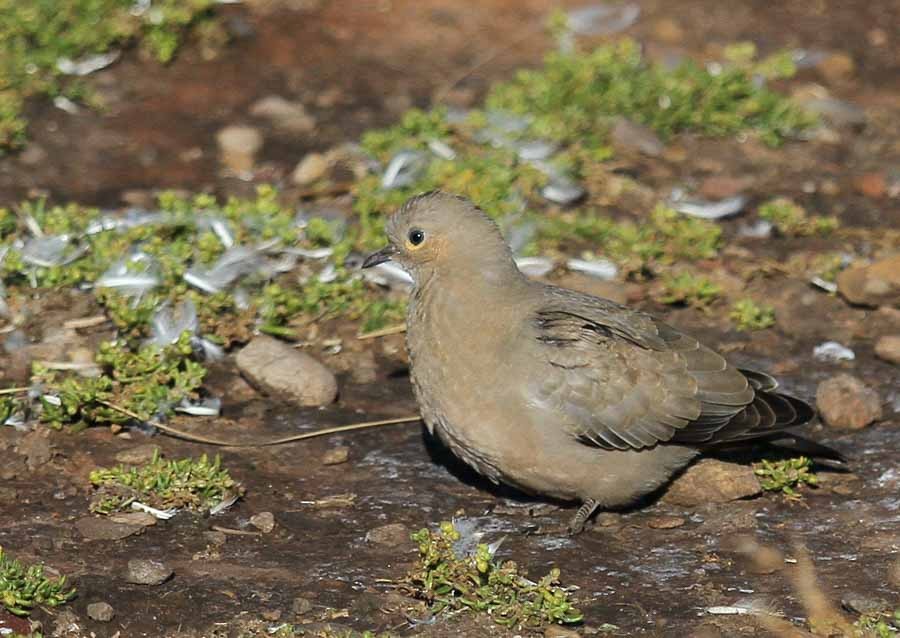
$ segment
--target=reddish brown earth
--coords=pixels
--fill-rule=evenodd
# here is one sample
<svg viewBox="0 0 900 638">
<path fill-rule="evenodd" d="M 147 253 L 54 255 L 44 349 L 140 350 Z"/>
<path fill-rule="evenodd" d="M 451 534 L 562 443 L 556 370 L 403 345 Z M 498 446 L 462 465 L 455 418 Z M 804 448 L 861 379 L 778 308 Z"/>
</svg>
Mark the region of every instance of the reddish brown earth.
<svg viewBox="0 0 900 638">
<path fill-rule="evenodd" d="M 124 436 L 98 429 L 75 435 L 52 433 L 53 459 L 30 470 L 15 449 L 23 435 L 8 427 L 0 431 L 0 546 L 26 560 L 40 560 L 73 577 L 80 595 L 67 607 L 36 612 L 48 635 L 191 636 L 233 635 L 286 622 L 330 621 L 347 627 L 433 636 L 513 635 L 486 621 L 457 618 L 411 627 L 407 615 L 423 617 L 390 587 L 416 559 L 412 545 L 367 543 L 367 531 L 397 522 L 411 531 L 459 513 L 483 518 L 490 541 L 506 536 L 501 553 L 536 574 L 558 565 L 586 613 L 581 635 L 597 635 L 607 622 L 612 636 L 756 636 L 765 632 L 745 616 L 711 616 L 703 610 L 753 596 L 774 600 L 793 619 L 805 614 L 791 582 L 792 562 L 763 575 L 737 552 L 735 538 L 744 534 L 796 557 L 795 542 L 807 545 L 827 596 L 836 601 L 855 593 L 897 605 L 900 584 L 889 575 L 900 555 L 899 368 L 872 356 L 876 337 L 899 332 L 896 313 L 851 308 L 837 297 L 813 296 L 804 281 L 760 276 L 750 284 L 754 293 L 777 304 L 778 328 L 754 334 L 737 333 L 719 318 L 654 305 L 647 286 L 617 291 L 726 350 L 736 362 L 776 371 L 799 396 L 813 398 L 818 381 L 847 370 L 878 390 L 885 402 L 885 420 L 861 431 L 841 435 L 814 425 L 809 432 L 852 457 L 853 474 L 823 473 L 822 485 L 796 502 L 772 495 L 727 504 L 687 508 L 655 502 L 632 512 L 604 516 L 593 529 L 572 540 L 558 533 L 571 512 L 494 489 L 456 464 L 414 424 L 264 449 L 224 449 L 222 459 L 248 490 L 246 498 L 219 517 L 205 518 L 183 514 L 121 541 L 85 541 L 74 522 L 87 515 L 89 469 L 112 463 L 116 453 L 147 441 L 139 432 Z M 459 77 L 447 99 L 474 104 L 490 81 L 507 78 L 516 67 L 536 64 L 550 44 L 539 30 L 550 3 L 425 1 L 252 3 L 220 9 L 234 38 L 215 60 L 205 61 L 190 43 L 174 64 L 163 69 L 132 54 L 91 78 L 108 109 L 69 115 L 43 103 L 30 105 L 31 143 L 25 152 L 0 159 L 0 205 L 11 205 L 24 196 L 46 193 L 53 199 L 116 207 L 162 188 L 244 194 L 253 185 L 225 174 L 217 160 L 215 133 L 227 124 L 253 123 L 266 137 L 254 181 L 284 183 L 303 154 L 356 138 L 366 128 L 390 123 L 410 105 L 425 106 Z M 818 214 L 836 214 L 847 227 L 900 228 L 900 196 L 890 190 L 900 178 L 900 41 L 890 25 L 900 24 L 900 7 L 894 2 L 742 2 L 643 0 L 641 18 L 631 32 L 654 57 L 677 51 L 703 57 L 738 39 L 753 39 L 765 53 L 786 46 L 842 52 L 854 65 L 803 71 L 786 89 L 815 82 L 867 111 L 866 127 L 840 130 L 838 140 L 788 144 L 778 151 L 733 140 L 677 139 L 663 160 L 630 159 L 626 171 L 661 194 L 681 182 L 717 187 L 709 178 L 745 179 L 753 204 L 776 194 L 796 198 Z M 345 341 L 349 362 L 377 359 L 377 381 L 360 385 L 344 373 L 338 405 L 324 410 L 294 410 L 249 390 L 228 364 L 214 374 L 210 391 L 227 397 L 221 420 L 183 420 L 178 425 L 220 435 L 277 435 L 372 417 L 414 413 L 400 337 L 367 342 Z M 868 235 L 857 240 L 739 240 L 713 268 L 739 270 L 743 260 L 774 262 L 801 251 L 865 250 Z M 317 123 L 306 135 L 285 134 L 249 114 L 251 104 L 270 94 L 301 101 Z M 129 558 L 164 559 L 176 575 L 157 587 L 126 584 L 122 576 Z M 839 364 L 814 361 L 811 348 L 824 339 L 838 339 L 856 351 L 856 361 Z M 251 515 L 274 512 L 276 528 L 267 534 L 209 536 L 213 526 L 252 532 Z M 155 437 L 170 458 L 217 451 L 211 447 Z M 82 305 L 43 314 L 44 331 L 85 313 Z M 117 610 L 109 624 L 87 619 L 86 606 L 104 600 Z M 349 461 L 332 467 L 321 464 L 326 451 L 340 444 L 350 446 Z M 312 608 L 296 617 L 291 607 L 296 597 L 308 598 Z M 728 221 L 725 232 L 732 237 L 740 221 Z"/>
</svg>

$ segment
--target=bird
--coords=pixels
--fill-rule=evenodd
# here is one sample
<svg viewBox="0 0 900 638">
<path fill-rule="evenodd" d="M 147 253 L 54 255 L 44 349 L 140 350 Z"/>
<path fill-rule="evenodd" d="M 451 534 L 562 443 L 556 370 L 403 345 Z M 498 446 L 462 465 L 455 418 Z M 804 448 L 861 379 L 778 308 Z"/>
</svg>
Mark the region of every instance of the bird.
<svg viewBox="0 0 900 638">
<path fill-rule="evenodd" d="M 703 452 L 718 445 L 781 437 L 824 457 L 843 458 L 832 449 L 783 432 L 812 420 L 816 411 L 800 399 L 778 392 L 778 381 L 762 372 L 736 368 L 711 348 L 646 313 L 603 298 L 532 280 L 520 271 L 496 223 L 466 197 L 433 190 L 410 198 L 384 223 L 388 244 L 364 259 L 363 269 L 393 260 L 414 279 L 406 316 L 406 339 L 413 389 L 425 426 L 459 458 L 489 480 L 538 496 L 582 503 L 568 525 L 569 533 L 580 533 L 596 510 L 627 508 L 656 491 Z"/>
</svg>

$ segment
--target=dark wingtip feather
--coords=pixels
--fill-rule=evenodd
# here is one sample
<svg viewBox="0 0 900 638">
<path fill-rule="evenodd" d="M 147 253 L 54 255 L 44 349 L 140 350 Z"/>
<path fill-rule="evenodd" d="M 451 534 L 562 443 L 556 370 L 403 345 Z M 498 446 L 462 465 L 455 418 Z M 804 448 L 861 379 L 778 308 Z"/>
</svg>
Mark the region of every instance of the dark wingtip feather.
<svg viewBox="0 0 900 638">
<path fill-rule="evenodd" d="M 849 463 L 849 459 L 840 452 L 828 446 L 794 434 L 785 433 L 780 436 L 774 436 L 766 440 L 776 446 L 785 449 L 802 454 L 816 460 L 832 461 L 826 464 L 832 467 L 838 467 L 845 468 Z"/>
</svg>

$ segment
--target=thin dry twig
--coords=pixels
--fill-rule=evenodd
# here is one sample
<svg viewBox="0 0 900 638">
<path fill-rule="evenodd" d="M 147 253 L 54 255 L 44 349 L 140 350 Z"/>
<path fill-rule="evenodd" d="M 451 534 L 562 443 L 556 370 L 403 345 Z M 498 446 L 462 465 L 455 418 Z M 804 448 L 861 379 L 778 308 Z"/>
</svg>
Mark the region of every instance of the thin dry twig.
<svg viewBox="0 0 900 638">
<path fill-rule="evenodd" d="M 66 321 L 62 326 L 66 329 L 70 329 L 74 330 L 94 327 L 102 325 L 110 321 L 109 318 L 103 315 L 96 315 L 98 316 L 93 316 Z"/>
<path fill-rule="evenodd" d="M 144 419 L 132 411 L 104 400 L 99 400 L 98 403 L 112 410 L 136 420 L 152 426 L 167 434 L 184 440 L 212 445 L 228 447 L 269 447 L 332 434 L 398 424 L 417 422 L 421 420 L 420 415 L 363 422 L 321 429 L 316 431 L 292 435 L 275 439 L 261 441 L 239 442 L 226 440 L 194 434 L 148 419 Z"/>
<path fill-rule="evenodd" d="M 399 325 L 389 326 L 381 329 L 363 333 L 359 333 L 356 338 L 360 340 L 364 340 L 382 337 L 397 334 L 403 333 L 407 330 L 405 324 L 401 324 Z"/>
<path fill-rule="evenodd" d="M 260 536 L 263 534 L 260 532 L 256 532 L 241 530 L 219 526 L 220 525 L 212 525 L 211 529 L 228 535 L 251 536 Z"/>
<path fill-rule="evenodd" d="M 30 387 L 13 387 L 9 388 L 0 389 L 0 395 L 21 394 L 29 391 Z"/>
<path fill-rule="evenodd" d="M 100 366 L 93 362 L 74 362 L 52 361 L 37 361 L 36 363 L 50 370 L 67 371 L 74 371 L 90 369 L 99 369 Z"/>
</svg>

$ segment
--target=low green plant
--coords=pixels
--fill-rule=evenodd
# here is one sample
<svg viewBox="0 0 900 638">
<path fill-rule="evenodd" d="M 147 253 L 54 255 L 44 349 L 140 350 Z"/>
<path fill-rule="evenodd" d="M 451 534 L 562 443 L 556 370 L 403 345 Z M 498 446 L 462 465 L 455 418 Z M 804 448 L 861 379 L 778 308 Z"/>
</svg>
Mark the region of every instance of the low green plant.
<svg viewBox="0 0 900 638">
<path fill-rule="evenodd" d="M 641 224 L 631 220 L 617 221 L 592 211 L 566 213 L 547 217 L 539 226 L 539 243 L 545 247 L 560 248 L 572 243 L 585 242 L 633 274 L 682 261 L 688 262 L 715 257 L 721 244 L 721 228 L 707 221 L 681 215 L 660 203 Z"/>
<path fill-rule="evenodd" d="M 896 638 L 897 634 L 900 629 L 900 608 L 896 608 L 893 612 L 876 613 L 868 613 L 861 616 L 854 624 L 854 628 L 860 632 L 853 638 L 886 638 Z"/>
<path fill-rule="evenodd" d="M 184 36 L 185 31 L 210 13 L 216 0 L 156 0 L 141 14 L 132 0 L 69 0 L 62 2 L 51 0 L 36 0 L 25 2 L 14 0 L 0 0 L 0 151 L 24 143 L 27 125 L 23 113 L 24 100 L 34 96 L 64 96 L 91 104 L 95 101 L 83 81 L 65 76 L 60 68 L 60 59 L 75 61 L 136 42 L 161 63 L 171 60 Z"/>
<path fill-rule="evenodd" d="M 412 538 L 419 545 L 420 565 L 408 575 L 407 582 L 416 596 L 425 600 L 431 605 L 433 613 L 464 610 L 486 613 L 497 623 L 509 627 L 538 627 L 548 624 L 571 624 L 580 622 L 583 618 L 570 599 L 569 591 L 559 584 L 560 571 L 555 568 L 536 582 L 527 579 L 513 561 L 495 562 L 488 545 L 478 544 L 473 555 L 459 556 L 454 553 L 453 544 L 460 539 L 460 532 L 449 522 L 442 522 L 437 532 L 423 529 L 413 534 Z"/>
<path fill-rule="evenodd" d="M 119 466 L 111 468 L 100 468 L 90 472 L 90 481 L 98 490 L 91 502 L 91 511 L 104 514 L 125 509 L 133 502 L 137 501 L 158 509 L 185 508 L 196 511 L 203 511 L 219 503 L 229 494 L 238 494 L 243 490 L 222 465 L 218 455 L 211 461 L 205 454 L 196 459 L 167 460 L 157 451 L 148 463 L 132 467 Z"/>
<path fill-rule="evenodd" d="M 42 385 L 40 420 L 55 428 L 73 426 L 78 429 L 91 425 L 125 422 L 132 418 L 108 406 L 112 404 L 124 409 L 143 420 L 153 419 L 157 414 L 170 414 L 183 399 L 195 398 L 206 372 L 205 368 L 195 359 L 190 333 L 184 332 L 174 344 L 161 348 L 151 344 L 134 351 L 119 343 L 102 343 L 96 356 L 96 362 L 101 369 L 101 375 L 94 377 L 64 375 L 35 363 L 32 380 Z"/>
<path fill-rule="evenodd" d="M 806 236 L 820 234 L 827 234 L 839 228 L 839 222 L 836 217 L 810 216 L 805 209 L 787 198 L 776 198 L 766 202 L 759 207 L 758 212 L 761 219 L 771 222 L 780 233 L 787 236 Z"/>
<path fill-rule="evenodd" d="M 68 588 L 65 576 L 49 579 L 44 573 L 44 567 L 40 565 L 23 566 L 18 560 L 10 558 L 0 547 L 0 600 L 8 612 L 20 616 L 27 616 L 36 605 L 45 605 L 51 607 L 59 606 L 74 598 L 76 592 L 74 588 Z"/>
<path fill-rule="evenodd" d="M 799 498 L 800 494 L 797 490 L 804 485 L 816 486 L 818 482 L 817 476 L 812 472 L 812 462 L 809 458 L 800 456 L 796 458 L 774 461 L 763 460 L 755 464 L 754 471 L 759 478 L 760 484 L 763 490 L 768 491 L 780 492 L 790 498 Z"/>
<path fill-rule="evenodd" d="M 719 298 L 722 291 L 721 287 L 705 277 L 689 272 L 682 272 L 677 274 L 664 277 L 663 282 L 664 291 L 660 301 L 667 304 L 676 304 L 685 305 L 704 310 L 708 310 L 710 305 Z"/>
<path fill-rule="evenodd" d="M 749 298 L 745 298 L 737 301 L 733 305 L 729 316 L 737 329 L 746 331 L 759 330 L 769 328 L 775 324 L 775 315 L 774 308 L 764 304 L 760 304 Z"/>
</svg>

